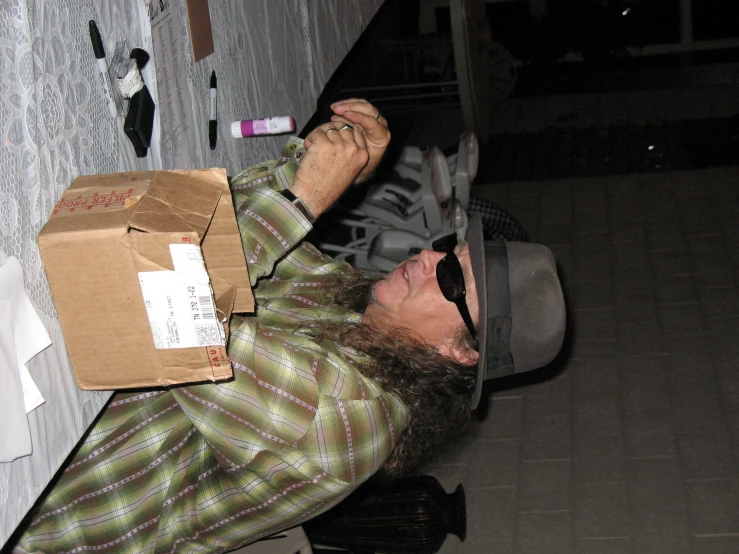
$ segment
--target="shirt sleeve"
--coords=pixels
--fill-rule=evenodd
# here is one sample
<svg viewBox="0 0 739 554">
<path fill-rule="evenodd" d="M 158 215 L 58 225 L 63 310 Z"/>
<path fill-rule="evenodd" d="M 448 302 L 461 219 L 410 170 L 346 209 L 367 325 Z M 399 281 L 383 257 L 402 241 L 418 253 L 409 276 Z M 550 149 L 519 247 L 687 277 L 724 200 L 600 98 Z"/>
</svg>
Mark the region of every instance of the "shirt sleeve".
<svg viewBox="0 0 739 554">
<path fill-rule="evenodd" d="M 288 254 L 301 248 L 297 248 L 310 230 L 312 226 L 302 213 L 288 200 L 281 195 L 280 191 L 291 186 L 294 181 L 300 162 L 305 151 L 302 140 L 291 137 L 283 149 L 281 158 L 253 166 L 235 176 L 230 182 L 236 210 L 236 216 L 253 287 L 260 278 L 273 274 L 276 264 Z M 322 255 L 314 247 L 298 254 L 286 264 L 302 271 L 324 264 L 331 259 Z"/>
<path fill-rule="evenodd" d="M 245 201 L 236 208 L 236 215 L 252 286 L 256 285 L 258 279 L 269 275 L 273 272 L 275 264 L 303 240 L 312 227 L 302 213 L 280 194 L 268 188 L 256 188 L 250 192 Z"/>
</svg>

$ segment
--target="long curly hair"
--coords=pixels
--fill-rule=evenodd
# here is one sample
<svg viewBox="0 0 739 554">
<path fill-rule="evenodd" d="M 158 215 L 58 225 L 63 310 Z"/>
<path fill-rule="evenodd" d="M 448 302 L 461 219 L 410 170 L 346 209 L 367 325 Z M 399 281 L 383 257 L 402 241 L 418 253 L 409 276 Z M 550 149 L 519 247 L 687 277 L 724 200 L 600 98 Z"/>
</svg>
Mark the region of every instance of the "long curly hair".
<svg viewBox="0 0 739 554">
<path fill-rule="evenodd" d="M 378 382 L 384 389 L 395 393 L 403 400 L 410 412 L 409 423 L 380 472 L 381 476 L 396 477 L 409 473 L 440 454 L 451 444 L 470 419 L 470 401 L 476 377 L 476 364 L 467 366 L 440 354 L 436 348 L 421 341 L 419 337 L 406 330 L 397 329 L 381 331 L 362 323 L 349 326 L 325 322 L 319 326 L 320 340 L 332 340 L 366 354 L 366 361 L 361 368 L 362 373 Z M 323 287 L 328 300 L 362 314 L 373 299 L 374 286 L 382 276 L 358 270 L 331 278 Z M 461 325 L 457 332 L 458 345 L 474 349 L 473 340 L 465 326 Z"/>
</svg>

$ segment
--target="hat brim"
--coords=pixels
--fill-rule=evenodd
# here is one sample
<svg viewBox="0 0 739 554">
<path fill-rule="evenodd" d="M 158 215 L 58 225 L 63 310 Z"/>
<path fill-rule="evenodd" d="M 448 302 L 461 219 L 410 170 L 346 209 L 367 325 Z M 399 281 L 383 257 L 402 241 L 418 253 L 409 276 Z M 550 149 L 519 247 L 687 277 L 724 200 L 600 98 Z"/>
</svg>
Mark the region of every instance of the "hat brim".
<svg viewBox="0 0 739 554">
<path fill-rule="evenodd" d="M 465 237 L 468 244 L 472 269 L 478 301 L 478 331 L 479 357 L 477 367 L 477 375 L 474 389 L 471 400 L 470 409 L 475 409 L 478 405 L 480 400 L 486 365 L 488 308 L 487 297 L 487 285 L 485 255 L 485 244 L 481 217 L 479 213 L 474 213 L 470 219 Z"/>
</svg>

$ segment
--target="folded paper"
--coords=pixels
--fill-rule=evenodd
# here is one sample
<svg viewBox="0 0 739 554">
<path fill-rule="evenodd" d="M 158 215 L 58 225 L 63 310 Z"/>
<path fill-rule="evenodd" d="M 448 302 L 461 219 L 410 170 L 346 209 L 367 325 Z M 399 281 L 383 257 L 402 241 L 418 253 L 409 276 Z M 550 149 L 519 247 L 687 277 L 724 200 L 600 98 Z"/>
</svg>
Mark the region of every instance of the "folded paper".
<svg viewBox="0 0 739 554">
<path fill-rule="evenodd" d="M 0 389 L 0 413 L 4 422 L 0 429 L 0 461 L 10 461 L 19 457 L 31 454 L 32 449 L 30 434 L 26 414 L 43 403 L 44 399 L 31 377 L 26 365 L 34 356 L 51 344 L 49 336 L 25 291 L 22 268 L 17 259 L 11 256 L 0 269 L 0 281 L 3 285 L 0 289 L 0 372 L 3 385 Z"/>
</svg>

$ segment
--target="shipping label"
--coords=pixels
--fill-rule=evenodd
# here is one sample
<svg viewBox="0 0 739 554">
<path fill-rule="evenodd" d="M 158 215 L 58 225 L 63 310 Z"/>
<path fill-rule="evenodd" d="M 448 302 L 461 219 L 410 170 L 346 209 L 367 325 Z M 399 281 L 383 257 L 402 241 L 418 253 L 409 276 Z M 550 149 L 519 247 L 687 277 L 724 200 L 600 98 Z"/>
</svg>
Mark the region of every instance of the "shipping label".
<svg viewBox="0 0 739 554">
<path fill-rule="evenodd" d="M 218 320 L 212 291 L 199 246 L 190 244 L 172 244 L 170 249 L 175 270 L 139 272 L 139 279 L 156 349 L 199 347 L 197 346 L 225 346 L 225 335 L 222 325 Z"/>
</svg>

